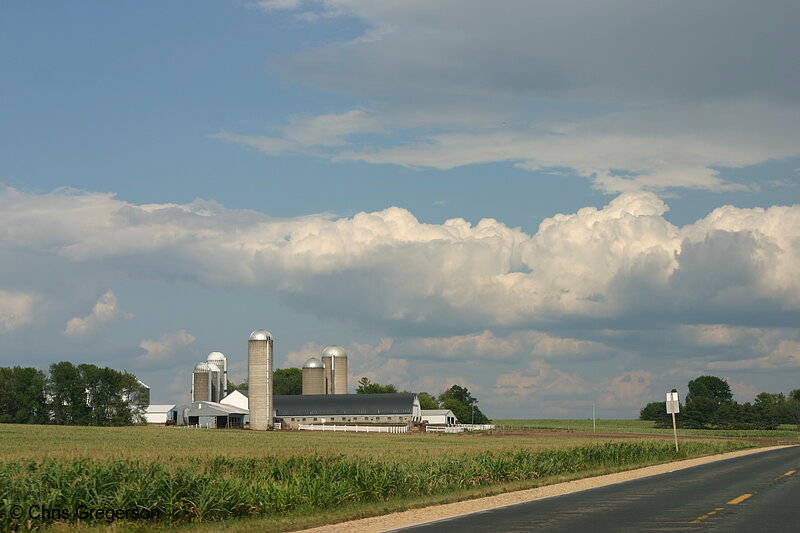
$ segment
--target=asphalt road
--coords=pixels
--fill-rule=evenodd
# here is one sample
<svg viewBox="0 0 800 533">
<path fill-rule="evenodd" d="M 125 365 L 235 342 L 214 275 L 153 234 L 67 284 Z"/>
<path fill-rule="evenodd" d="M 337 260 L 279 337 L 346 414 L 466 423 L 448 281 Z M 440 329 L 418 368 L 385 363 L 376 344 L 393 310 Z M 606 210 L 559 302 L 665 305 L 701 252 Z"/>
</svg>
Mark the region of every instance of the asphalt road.
<svg viewBox="0 0 800 533">
<path fill-rule="evenodd" d="M 800 446 L 749 455 L 576 493 L 524 503 L 402 529 L 406 532 L 447 532 L 466 533 L 489 532 L 603 532 L 678 531 L 728 531 L 745 532 L 800 531 Z"/>
</svg>

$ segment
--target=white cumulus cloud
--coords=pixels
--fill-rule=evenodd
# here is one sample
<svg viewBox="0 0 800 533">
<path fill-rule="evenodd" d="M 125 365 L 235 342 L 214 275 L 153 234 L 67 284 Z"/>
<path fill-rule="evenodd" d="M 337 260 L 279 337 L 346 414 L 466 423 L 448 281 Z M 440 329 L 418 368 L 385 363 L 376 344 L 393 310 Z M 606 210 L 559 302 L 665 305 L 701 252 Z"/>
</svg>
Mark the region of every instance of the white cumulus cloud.
<svg viewBox="0 0 800 533">
<path fill-rule="evenodd" d="M 37 298 L 34 294 L 18 291 L 13 291 L 0 289 L 0 333 L 6 333 L 27 325 L 33 321 L 33 313 Z"/>
<path fill-rule="evenodd" d="M 602 208 L 589 207 L 545 219 L 533 235 L 486 218 L 474 225 L 460 218 L 437 224 L 421 223 L 410 211 L 396 207 L 341 219 L 324 214 L 280 220 L 256 212 L 231 210 L 201 199 L 189 204 L 134 205 L 100 193 L 30 195 L 7 189 L 0 196 L 0 225 L 10 229 L 1 245 L 37 255 L 44 266 L 48 257 L 81 265 L 86 274 L 113 272 L 118 279 L 137 278 L 192 281 L 204 286 L 252 288 L 279 295 L 293 305 L 324 315 L 376 325 L 390 333 L 398 326 L 423 339 L 427 332 L 453 331 L 460 335 L 501 327 L 538 331 L 541 325 L 594 318 L 606 321 L 603 327 L 621 326 L 629 319 L 671 324 L 709 324 L 785 322 L 800 312 L 800 279 L 795 275 L 800 258 L 800 205 L 745 209 L 726 206 L 689 226 L 677 227 L 665 219 L 666 204 L 652 193 L 624 193 Z M 582 350 L 542 336 L 513 342 L 527 343 L 540 352 Z M 117 302 L 100 302 L 96 312 L 114 315 Z M 480 344 L 481 336 L 460 340 L 463 348 Z M 75 321 L 75 332 L 85 326 L 87 318 Z M 511 349 L 498 343 L 498 355 Z"/>
<path fill-rule="evenodd" d="M 75 317 L 69 320 L 64 331 L 65 335 L 76 336 L 83 335 L 93 330 L 102 324 L 120 319 L 128 319 L 133 318 L 132 314 L 126 312 L 119 308 L 118 301 L 112 290 L 109 290 L 99 298 L 93 307 L 92 312 L 88 315 L 84 317 Z"/>
<path fill-rule="evenodd" d="M 180 330 L 167 333 L 156 339 L 148 339 L 142 340 L 138 345 L 146 352 L 137 358 L 141 363 L 148 363 L 161 360 L 173 354 L 177 350 L 193 343 L 197 338 L 184 330 Z"/>
</svg>

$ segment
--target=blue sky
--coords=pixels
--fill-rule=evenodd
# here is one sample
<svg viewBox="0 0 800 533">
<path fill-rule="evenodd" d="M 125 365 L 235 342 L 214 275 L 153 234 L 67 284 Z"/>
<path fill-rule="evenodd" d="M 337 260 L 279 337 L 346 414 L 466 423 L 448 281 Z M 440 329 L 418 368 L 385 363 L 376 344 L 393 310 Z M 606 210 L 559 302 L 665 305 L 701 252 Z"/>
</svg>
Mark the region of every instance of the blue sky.
<svg viewBox="0 0 800 533">
<path fill-rule="evenodd" d="M 798 9 L 795 2 L 553 2 L 491 2 L 275 1 L 264 2 L 4 3 L 0 8 L 0 205 L 0 364 L 46 365 L 64 359 L 128 368 L 152 386 L 154 402 L 184 400 L 192 365 L 213 350 L 223 351 L 233 363 L 234 377 L 244 378 L 246 338 L 252 329 L 267 328 L 275 335 L 278 365 L 298 365 L 330 343 L 349 349 L 352 383 L 361 376 L 435 394 L 453 382 L 467 385 L 493 417 L 584 417 L 595 402 L 607 417 L 636 416 L 639 406 L 705 372 L 727 378 L 741 402 L 759 392 L 800 388 L 800 247 L 800 130 Z"/>
</svg>

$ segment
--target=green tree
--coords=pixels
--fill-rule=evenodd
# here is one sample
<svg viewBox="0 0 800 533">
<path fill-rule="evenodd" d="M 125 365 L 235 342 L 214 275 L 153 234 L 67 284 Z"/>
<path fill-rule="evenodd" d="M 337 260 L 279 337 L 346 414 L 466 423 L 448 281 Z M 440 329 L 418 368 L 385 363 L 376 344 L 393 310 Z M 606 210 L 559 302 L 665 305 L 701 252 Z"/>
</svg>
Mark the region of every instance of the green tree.
<svg viewBox="0 0 800 533">
<path fill-rule="evenodd" d="M 472 423 L 479 424 L 485 424 L 489 423 L 489 419 L 480 410 L 477 406 L 478 400 L 471 395 L 467 388 L 458 385 L 454 385 L 442 393 L 438 399 L 442 407 L 452 411 L 460 423 L 468 424 Z"/>
<path fill-rule="evenodd" d="M 79 369 L 71 363 L 66 361 L 52 364 L 49 369 L 48 394 L 50 401 L 50 409 L 53 415 L 53 423 L 60 425 L 87 425 L 90 420 L 90 411 L 87 399 L 87 390 Z"/>
<path fill-rule="evenodd" d="M 684 416 L 681 416 L 682 426 L 692 428 L 701 429 L 710 427 L 714 419 L 719 406 L 713 399 L 705 396 L 699 396 L 687 401 L 684 410 Z"/>
<path fill-rule="evenodd" d="M 46 378 L 42 371 L 30 368 L 16 366 L 0 368 L 0 423 L 31 423 L 44 424 L 49 420 L 46 402 Z"/>
<path fill-rule="evenodd" d="M 641 409 L 639 417 L 640 420 L 655 421 L 660 420 L 662 413 L 666 414 L 666 402 L 651 402 Z"/>
<path fill-rule="evenodd" d="M 373 394 L 394 393 L 398 392 L 395 386 L 391 384 L 383 385 L 371 382 L 368 377 L 363 377 L 358 381 L 359 385 L 356 389 L 356 393 L 361 394 Z"/>
<path fill-rule="evenodd" d="M 784 420 L 788 423 L 795 424 L 800 430 L 800 389 L 795 389 L 790 392 L 783 408 L 784 414 Z"/>
<path fill-rule="evenodd" d="M 731 400 L 733 396 L 729 385 L 726 380 L 713 376 L 704 375 L 692 380 L 688 384 L 688 393 L 686 397 L 687 406 L 693 399 L 700 397 L 710 398 L 718 405 L 727 400 Z"/>
<path fill-rule="evenodd" d="M 440 409 L 440 406 L 436 398 L 426 392 L 421 392 L 417 394 L 420 404 L 420 408 L 424 410 L 431 410 Z"/>
<path fill-rule="evenodd" d="M 302 394 L 302 371 L 298 368 L 287 368 L 285 369 L 276 369 L 273 373 L 273 393 L 276 395 L 298 395 Z"/>
<path fill-rule="evenodd" d="M 763 392 L 757 395 L 753 406 L 757 419 L 756 423 L 758 429 L 777 429 L 780 423 L 782 404 L 786 402 L 782 394 L 774 394 Z"/>
<path fill-rule="evenodd" d="M 742 424 L 742 410 L 740 404 L 732 400 L 728 400 L 721 403 L 716 410 L 712 422 L 713 426 L 720 429 L 738 429 Z"/>
</svg>

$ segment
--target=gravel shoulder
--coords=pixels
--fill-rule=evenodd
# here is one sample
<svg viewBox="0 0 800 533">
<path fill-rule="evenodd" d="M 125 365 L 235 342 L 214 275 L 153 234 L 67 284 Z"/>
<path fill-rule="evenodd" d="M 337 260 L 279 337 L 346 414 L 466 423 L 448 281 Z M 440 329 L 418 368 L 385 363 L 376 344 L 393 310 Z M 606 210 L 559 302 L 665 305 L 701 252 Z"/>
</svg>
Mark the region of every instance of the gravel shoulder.
<svg viewBox="0 0 800 533">
<path fill-rule="evenodd" d="M 417 509 L 307 529 L 304 533 L 376 533 L 389 531 L 424 523 L 550 497 L 557 496 L 682 469 L 713 462 L 785 447 L 787 446 L 774 446 L 739 451 L 651 466 L 628 471 L 577 480 L 466 501 Z"/>
</svg>

